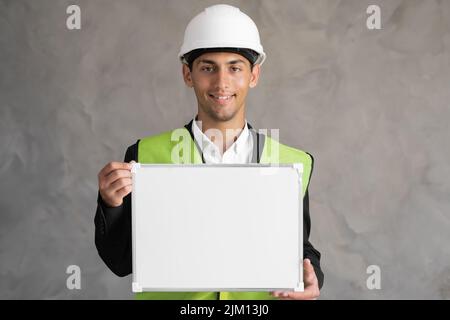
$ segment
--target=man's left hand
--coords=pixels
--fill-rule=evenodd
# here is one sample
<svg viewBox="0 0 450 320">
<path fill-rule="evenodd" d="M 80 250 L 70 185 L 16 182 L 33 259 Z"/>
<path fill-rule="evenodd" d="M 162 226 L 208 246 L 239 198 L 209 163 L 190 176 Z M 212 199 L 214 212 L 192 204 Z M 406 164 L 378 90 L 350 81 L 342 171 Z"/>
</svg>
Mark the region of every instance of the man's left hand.
<svg viewBox="0 0 450 320">
<path fill-rule="evenodd" d="M 309 259 L 304 259 L 303 263 L 304 273 L 304 281 L 305 287 L 303 292 L 285 291 L 277 291 L 270 293 L 274 296 L 280 298 L 280 300 L 315 300 L 320 296 L 320 291 L 318 281 L 313 267 Z"/>
</svg>

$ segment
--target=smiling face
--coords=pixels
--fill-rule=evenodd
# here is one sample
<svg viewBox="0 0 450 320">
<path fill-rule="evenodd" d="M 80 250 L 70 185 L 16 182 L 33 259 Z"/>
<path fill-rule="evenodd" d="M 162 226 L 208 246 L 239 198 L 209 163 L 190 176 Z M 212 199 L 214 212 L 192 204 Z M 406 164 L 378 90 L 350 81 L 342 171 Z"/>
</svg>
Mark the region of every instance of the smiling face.
<svg viewBox="0 0 450 320">
<path fill-rule="evenodd" d="M 228 121 L 239 115 L 245 118 L 245 102 L 249 88 L 255 87 L 259 78 L 260 67 L 257 63 L 252 70 L 250 62 L 245 58 L 238 54 L 226 52 L 210 52 L 202 55 L 195 59 L 190 71 L 187 65 L 183 65 L 183 74 L 185 83 L 190 87 L 193 87 L 198 101 L 199 116 L 208 117 L 214 121 Z"/>
</svg>

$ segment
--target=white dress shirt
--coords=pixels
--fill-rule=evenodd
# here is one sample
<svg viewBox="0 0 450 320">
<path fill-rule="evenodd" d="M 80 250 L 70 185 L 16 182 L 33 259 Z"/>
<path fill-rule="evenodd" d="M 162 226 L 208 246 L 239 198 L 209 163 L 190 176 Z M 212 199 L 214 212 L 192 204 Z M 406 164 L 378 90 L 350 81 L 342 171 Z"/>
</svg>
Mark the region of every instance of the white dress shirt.
<svg viewBox="0 0 450 320">
<path fill-rule="evenodd" d="M 252 159 L 253 149 L 253 139 L 248 127 L 246 119 L 245 121 L 245 126 L 237 138 L 229 148 L 222 155 L 218 147 L 204 134 L 200 128 L 201 124 L 201 121 L 197 121 L 194 117 L 192 124 L 192 129 L 195 140 L 202 152 L 205 163 L 210 164 L 243 164 L 250 163 Z"/>
</svg>

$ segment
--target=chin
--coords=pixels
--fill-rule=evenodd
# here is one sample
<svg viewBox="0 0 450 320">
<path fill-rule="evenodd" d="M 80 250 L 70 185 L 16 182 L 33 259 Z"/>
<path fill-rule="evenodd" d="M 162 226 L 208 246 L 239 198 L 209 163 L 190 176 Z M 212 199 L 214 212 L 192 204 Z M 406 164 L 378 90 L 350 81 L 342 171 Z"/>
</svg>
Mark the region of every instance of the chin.
<svg viewBox="0 0 450 320">
<path fill-rule="evenodd" d="M 217 114 L 213 113 L 211 116 L 214 120 L 219 121 L 228 121 L 234 118 L 235 114 Z"/>
<path fill-rule="evenodd" d="M 234 111 L 226 110 L 221 110 L 217 111 L 213 109 L 211 109 L 206 112 L 210 117 L 216 121 L 228 121 L 234 118 L 238 112 L 238 110 L 232 110 Z"/>
</svg>

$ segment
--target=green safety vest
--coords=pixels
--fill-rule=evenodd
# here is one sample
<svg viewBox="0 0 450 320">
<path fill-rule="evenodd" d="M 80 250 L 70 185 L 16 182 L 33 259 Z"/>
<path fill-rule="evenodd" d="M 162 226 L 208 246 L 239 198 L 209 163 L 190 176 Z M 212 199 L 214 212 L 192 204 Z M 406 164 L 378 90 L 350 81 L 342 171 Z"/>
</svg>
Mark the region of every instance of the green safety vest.
<svg viewBox="0 0 450 320">
<path fill-rule="evenodd" d="M 138 144 L 138 162 L 143 164 L 147 163 L 170 164 L 202 164 L 202 157 L 189 131 L 185 128 L 177 129 L 141 139 Z M 248 300 L 272 300 L 277 299 L 268 292 L 143 292 L 136 294 L 136 299 L 143 300 Z M 312 167 L 312 158 L 308 153 L 282 144 L 271 138 L 266 135 L 264 142 L 260 163 L 277 163 L 277 158 L 279 159 L 278 163 L 303 163 L 303 174 L 302 178 L 303 184 L 302 190 L 304 195 L 308 186 Z"/>
</svg>

